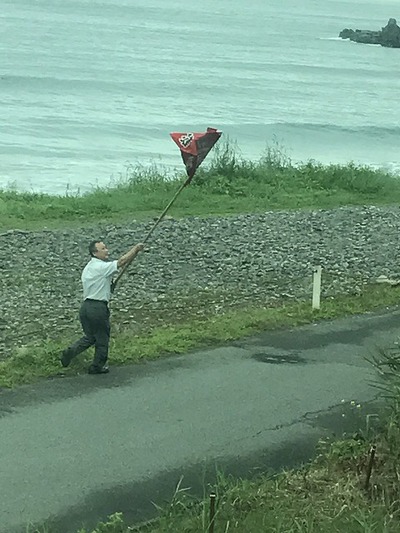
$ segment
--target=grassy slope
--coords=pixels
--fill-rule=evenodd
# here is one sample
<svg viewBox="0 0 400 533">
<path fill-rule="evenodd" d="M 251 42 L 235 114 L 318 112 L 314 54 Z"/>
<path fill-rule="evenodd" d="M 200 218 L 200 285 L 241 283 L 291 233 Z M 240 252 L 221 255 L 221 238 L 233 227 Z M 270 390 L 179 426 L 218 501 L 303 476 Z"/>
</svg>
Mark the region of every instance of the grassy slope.
<svg viewBox="0 0 400 533">
<path fill-rule="evenodd" d="M 113 364 L 119 365 L 135 363 L 177 353 L 186 353 L 197 348 L 221 344 L 250 335 L 263 330 L 294 326 L 322 320 L 363 313 L 397 306 L 400 295 L 400 289 L 378 284 L 364 287 L 363 292 L 356 295 L 345 295 L 322 302 L 321 310 L 312 310 L 310 301 L 281 301 L 275 308 L 253 307 L 233 310 L 222 315 L 212 315 L 207 319 L 200 320 L 194 316 L 186 321 L 178 324 L 171 323 L 137 335 L 127 328 L 112 336 L 110 348 Z M 17 348 L 12 356 L 0 363 L 0 387 L 12 387 L 20 384 L 33 382 L 41 377 L 55 376 L 60 373 L 59 354 L 71 339 L 61 337 L 57 339 L 43 338 L 41 342 Z M 85 356 L 79 358 L 67 369 L 62 369 L 65 374 L 70 376 L 84 372 L 92 356 L 90 349 Z"/>
<path fill-rule="evenodd" d="M 400 201 L 400 180 L 384 172 L 351 164 L 323 166 L 314 162 L 294 166 L 279 150 L 269 150 L 257 163 L 239 159 L 228 145 L 222 145 L 206 170 L 200 169 L 191 185 L 183 191 L 170 213 L 175 216 L 204 215 L 255 212 L 277 209 L 312 208 L 329 208 L 341 205 L 392 204 Z M 183 176 L 175 176 L 172 181 L 162 169 L 130 168 L 125 176 L 111 188 L 98 188 L 82 196 L 77 195 L 53 196 L 35 193 L 19 193 L 15 191 L 0 191 L 0 230 L 15 229 L 36 229 L 83 225 L 101 220 L 120 221 L 144 218 L 160 214 L 182 182 Z"/>
</svg>

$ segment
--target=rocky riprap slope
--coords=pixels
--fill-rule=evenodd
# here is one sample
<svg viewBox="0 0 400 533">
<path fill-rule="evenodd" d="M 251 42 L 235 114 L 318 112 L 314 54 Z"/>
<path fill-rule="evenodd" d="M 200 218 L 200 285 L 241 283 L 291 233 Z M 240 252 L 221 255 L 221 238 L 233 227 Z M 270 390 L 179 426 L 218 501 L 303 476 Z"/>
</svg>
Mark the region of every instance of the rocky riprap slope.
<svg viewBox="0 0 400 533">
<path fill-rule="evenodd" d="M 212 218 L 191 217 L 181 220 L 167 219 L 157 228 L 146 249 L 130 267 L 121 280 L 112 300 L 113 328 L 130 327 L 138 329 L 185 318 L 189 313 L 203 316 L 253 302 L 270 305 L 279 298 L 311 298 L 313 266 L 320 264 L 323 268 L 323 295 L 328 296 L 345 292 L 358 292 L 362 284 L 374 281 L 381 273 L 395 278 L 398 271 L 398 244 L 400 232 L 400 209 L 396 207 L 348 207 L 328 210 L 273 212 Z M 55 338 L 65 334 L 73 336 L 80 331 L 77 314 L 81 298 L 80 273 L 88 259 L 87 244 L 93 238 L 101 238 L 108 244 L 112 257 L 116 258 L 134 244 L 141 241 L 153 225 L 153 221 L 122 225 L 94 225 L 68 230 L 30 232 L 13 230 L 0 234 L 1 251 L 0 358 L 8 355 L 14 346 L 45 337 Z"/>
</svg>

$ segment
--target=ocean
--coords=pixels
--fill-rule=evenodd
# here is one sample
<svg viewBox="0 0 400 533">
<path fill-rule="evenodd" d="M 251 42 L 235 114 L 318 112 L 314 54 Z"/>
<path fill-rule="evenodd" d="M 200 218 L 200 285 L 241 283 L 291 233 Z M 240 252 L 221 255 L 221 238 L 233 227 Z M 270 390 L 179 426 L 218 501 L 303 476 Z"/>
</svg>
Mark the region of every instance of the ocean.
<svg viewBox="0 0 400 533">
<path fill-rule="evenodd" d="M 179 152 L 169 136 L 172 131 L 202 131 L 209 126 L 219 128 L 245 159 L 257 160 L 267 147 L 277 143 L 294 162 L 312 159 L 326 163 L 344 163 L 352 161 L 400 172 L 400 50 L 353 43 L 337 37 L 342 28 L 380 29 L 392 17 L 400 16 L 398 0 L 213 0 L 190 2 L 172 0 L 2 0 L 0 14 L 0 188 L 13 187 L 19 190 L 64 194 L 68 191 L 83 193 L 96 186 L 106 186 L 125 174 L 127 165 L 157 165 L 169 169 L 183 169 Z"/>
</svg>

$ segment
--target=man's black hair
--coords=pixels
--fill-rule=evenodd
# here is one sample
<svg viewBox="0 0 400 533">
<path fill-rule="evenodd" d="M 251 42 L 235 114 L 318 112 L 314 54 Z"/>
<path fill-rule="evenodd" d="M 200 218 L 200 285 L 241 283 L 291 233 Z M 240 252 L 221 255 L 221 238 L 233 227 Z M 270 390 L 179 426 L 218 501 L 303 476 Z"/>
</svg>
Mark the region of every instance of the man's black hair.
<svg viewBox="0 0 400 533">
<path fill-rule="evenodd" d="M 96 243 L 97 244 L 101 242 L 101 240 L 94 240 L 90 242 L 89 247 L 89 253 L 93 258 L 94 256 L 94 255 L 97 251 Z"/>
</svg>

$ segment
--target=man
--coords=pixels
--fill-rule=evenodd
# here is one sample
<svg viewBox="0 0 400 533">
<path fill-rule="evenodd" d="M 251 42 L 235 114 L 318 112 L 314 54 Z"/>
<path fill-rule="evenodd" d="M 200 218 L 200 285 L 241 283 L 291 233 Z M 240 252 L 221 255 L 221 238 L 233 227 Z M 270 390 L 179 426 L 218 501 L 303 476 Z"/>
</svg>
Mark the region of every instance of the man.
<svg viewBox="0 0 400 533">
<path fill-rule="evenodd" d="M 111 287 L 112 279 L 117 270 L 132 261 L 143 248 L 143 244 L 137 244 L 117 260 L 108 261 L 109 252 L 105 244 L 100 240 L 89 243 L 89 252 L 92 258 L 85 267 L 81 277 L 83 288 L 83 302 L 81 306 L 79 316 L 84 334 L 81 338 L 62 352 L 61 363 L 63 367 L 67 367 L 73 358 L 91 346 L 95 346 L 94 360 L 88 370 L 88 374 L 104 374 L 110 372 L 107 365 L 110 331 L 109 311 L 108 304 L 111 294 Z"/>
</svg>

